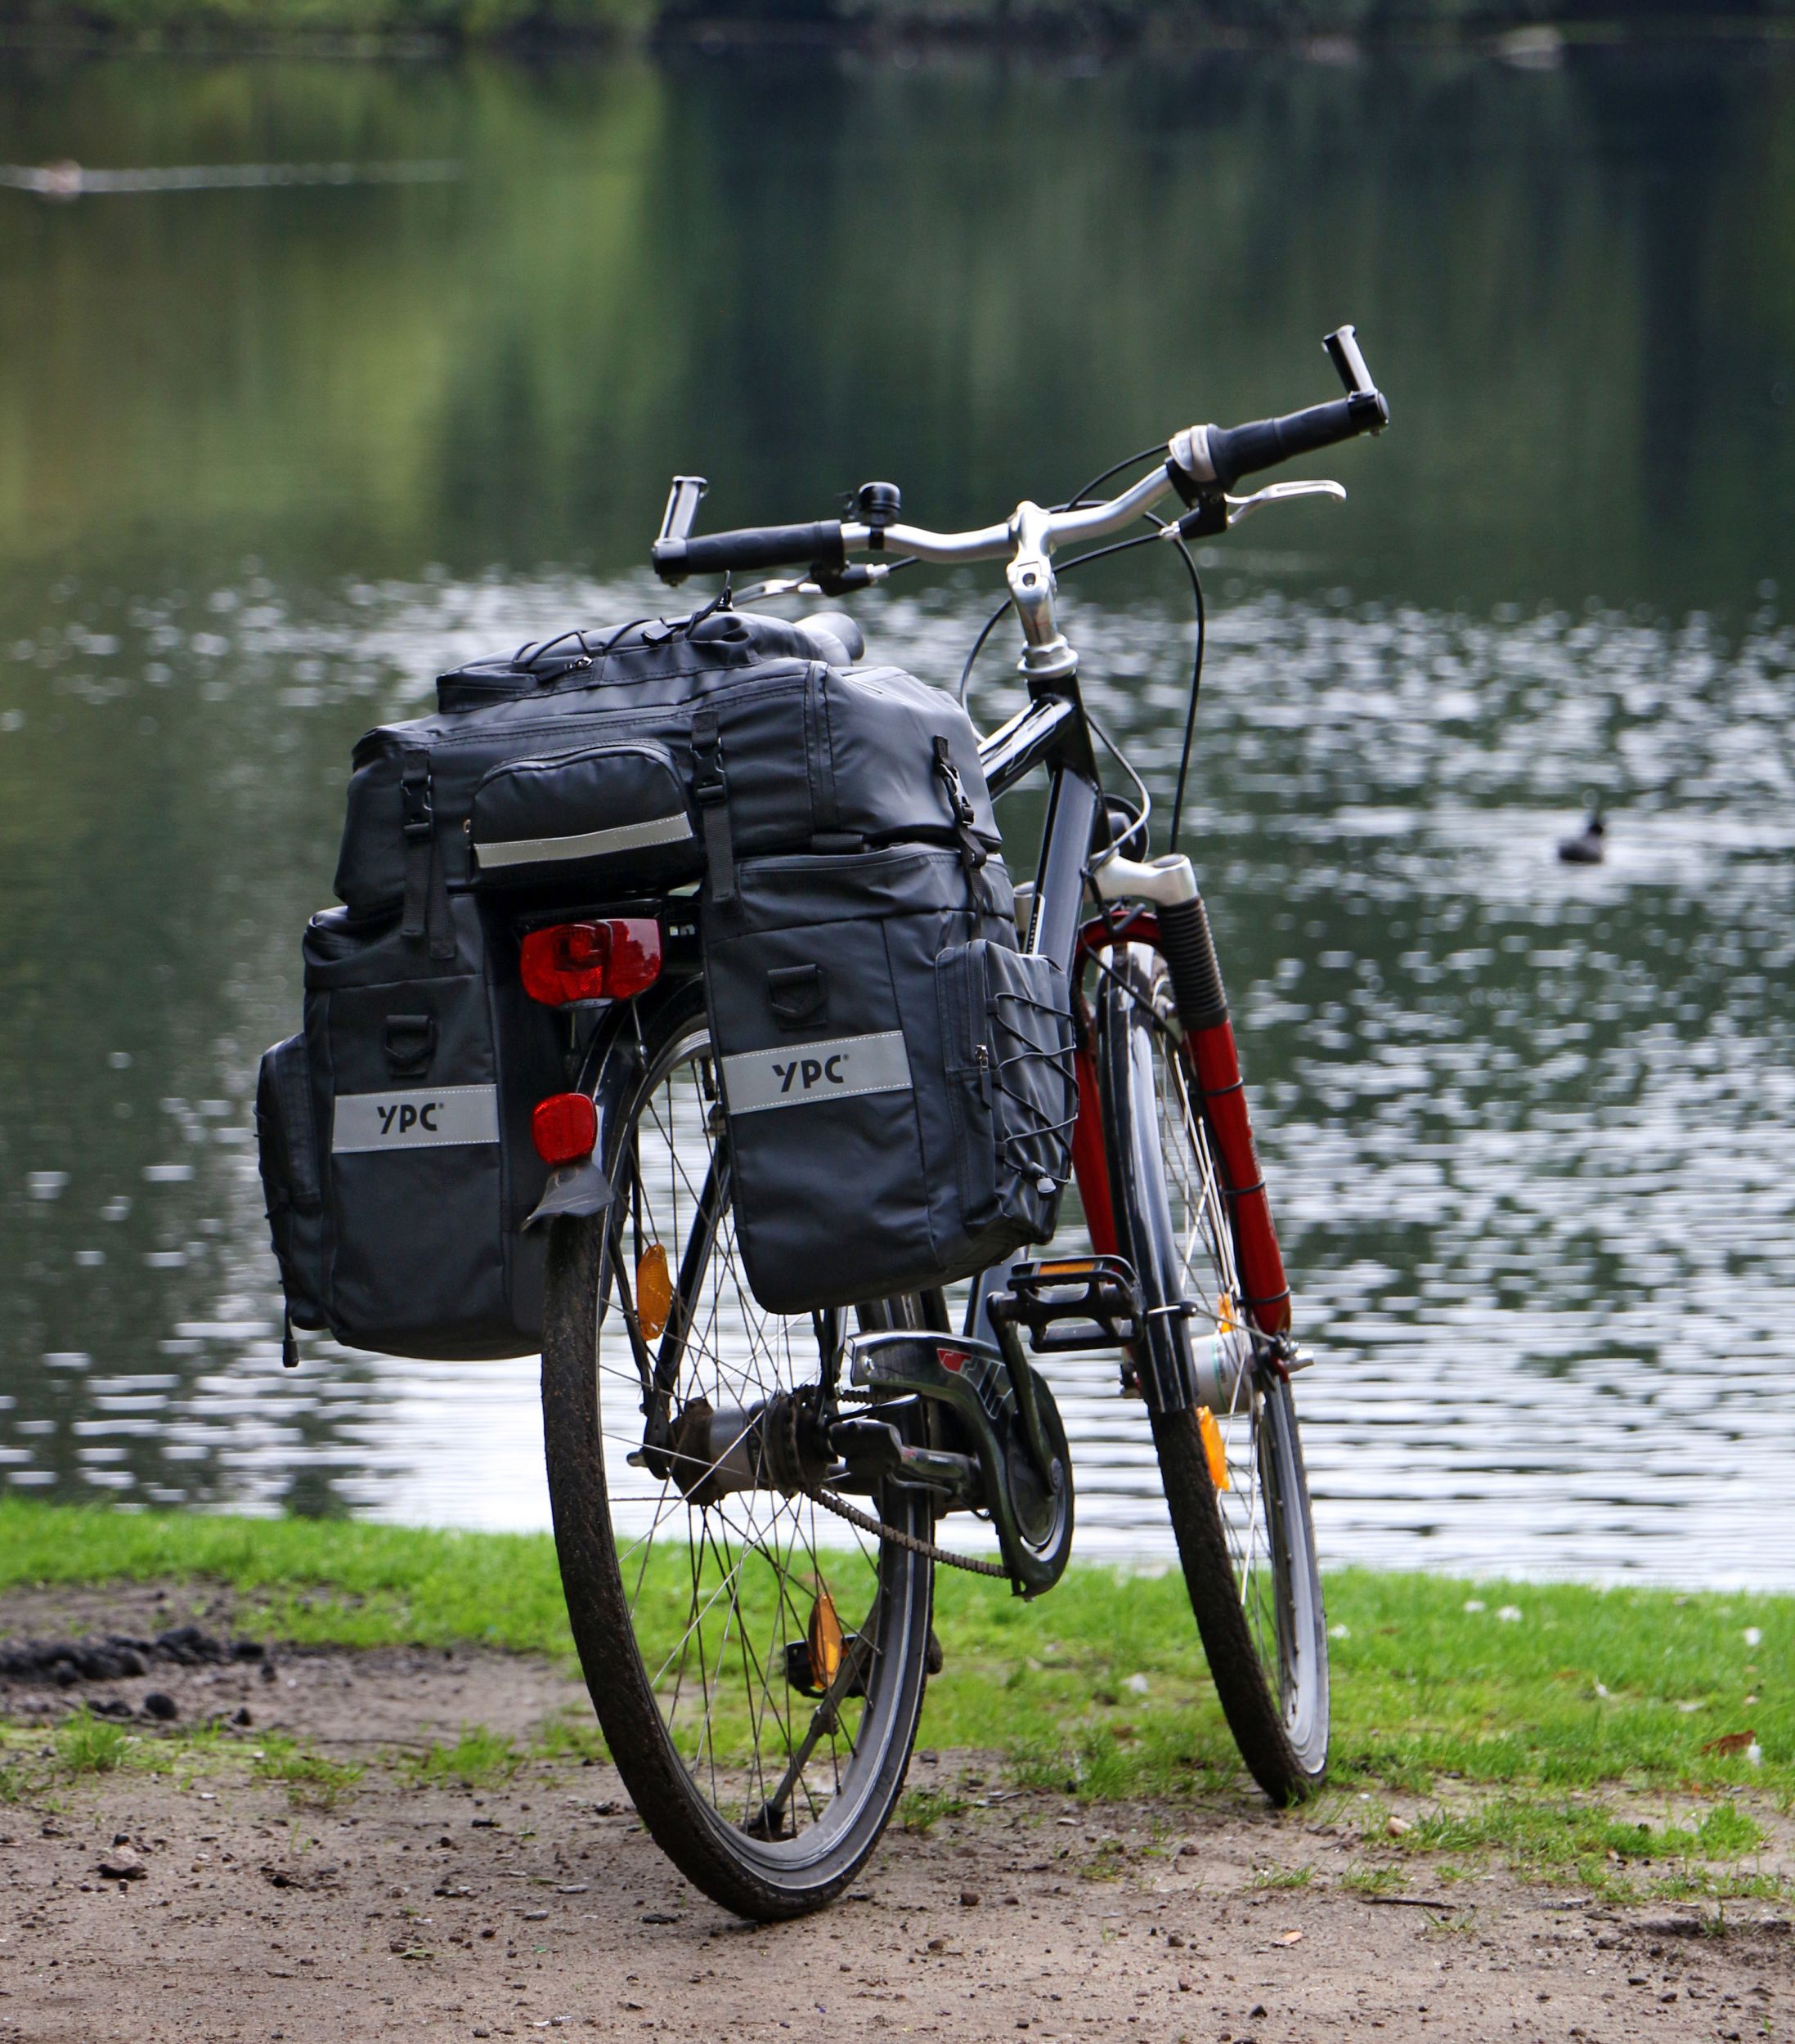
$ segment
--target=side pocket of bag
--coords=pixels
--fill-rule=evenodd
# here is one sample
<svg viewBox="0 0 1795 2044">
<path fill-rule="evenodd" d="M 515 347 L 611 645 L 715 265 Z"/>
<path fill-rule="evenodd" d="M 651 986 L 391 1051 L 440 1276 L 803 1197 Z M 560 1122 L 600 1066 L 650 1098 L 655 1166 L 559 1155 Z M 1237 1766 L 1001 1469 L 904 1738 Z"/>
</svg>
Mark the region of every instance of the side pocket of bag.
<svg viewBox="0 0 1795 2044">
<path fill-rule="evenodd" d="M 984 1021 L 987 998 L 985 961 L 990 942 L 982 939 L 949 947 L 937 958 L 936 981 L 949 1103 L 953 1121 L 960 1217 L 967 1233 L 978 1235 L 998 1218 L 996 1141 L 993 1118 L 994 1088 L 989 1046 Z"/>
<path fill-rule="evenodd" d="M 1070 1175 L 1070 1138 L 1077 1107 L 1072 1029 L 1066 976 L 1053 961 L 985 938 L 944 950 L 937 962 L 937 984 L 955 1124 L 961 1200 L 968 1231 L 996 1230 L 1008 1247 L 1049 1239 L 1057 1222 L 1060 1193 Z"/>
<path fill-rule="evenodd" d="M 259 1165 L 271 1235 L 292 1322 L 309 1330 L 326 1325 L 322 1307 L 324 1199 L 307 1044 L 303 1035 L 294 1035 L 266 1052 L 259 1069 L 255 1109 Z"/>
</svg>

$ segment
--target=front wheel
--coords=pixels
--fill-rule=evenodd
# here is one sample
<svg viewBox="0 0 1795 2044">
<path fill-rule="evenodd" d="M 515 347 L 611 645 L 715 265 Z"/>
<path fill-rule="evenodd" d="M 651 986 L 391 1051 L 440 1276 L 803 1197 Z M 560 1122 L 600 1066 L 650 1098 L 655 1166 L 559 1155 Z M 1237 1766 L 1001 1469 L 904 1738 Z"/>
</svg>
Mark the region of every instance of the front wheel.
<svg viewBox="0 0 1795 2044">
<path fill-rule="evenodd" d="M 1209 1414 L 1208 1437 L 1198 1409 L 1154 1410 L 1152 1431 L 1186 1584 L 1223 1713 L 1248 1769 L 1272 1801 L 1284 1805 L 1308 1795 L 1324 1779 L 1330 1730 L 1326 1626 L 1304 1467 L 1290 1385 L 1262 1347 L 1241 1368 L 1249 1352 L 1231 1227 L 1206 1123 L 1175 1027 L 1175 1006 L 1164 962 L 1148 945 L 1112 948 L 1100 999 L 1100 1042 L 1117 1245 L 1139 1275 L 1147 1309 L 1147 1352 L 1136 1357 L 1142 1375 L 1196 1383 Z"/>
</svg>

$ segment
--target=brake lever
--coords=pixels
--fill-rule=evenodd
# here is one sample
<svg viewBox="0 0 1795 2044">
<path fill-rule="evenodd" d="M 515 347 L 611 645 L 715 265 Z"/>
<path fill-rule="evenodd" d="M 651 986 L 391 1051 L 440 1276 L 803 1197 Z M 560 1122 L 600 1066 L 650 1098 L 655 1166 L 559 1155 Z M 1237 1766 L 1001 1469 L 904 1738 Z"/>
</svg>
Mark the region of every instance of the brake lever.
<svg viewBox="0 0 1795 2044">
<path fill-rule="evenodd" d="M 1344 503 L 1348 494 L 1344 486 L 1330 479 L 1278 482 L 1242 498 L 1210 491 L 1184 517 L 1160 527 L 1160 537 L 1168 540 L 1211 536 L 1232 528 L 1252 513 L 1264 505 L 1309 496 L 1325 496 Z"/>
<path fill-rule="evenodd" d="M 1258 509 L 1267 504 L 1308 496 L 1326 496 L 1344 503 L 1348 495 L 1344 486 L 1331 479 L 1277 482 L 1245 497 L 1224 496 L 1227 511 L 1227 523 L 1231 528 Z"/>
<path fill-rule="evenodd" d="M 855 563 L 841 570 L 819 576 L 814 569 L 807 576 L 769 579 L 732 592 L 732 607 L 738 608 L 783 595 L 835 596 L 875 585 L 888 578 L 892 570 L 890 563 Z"/>
</svg>

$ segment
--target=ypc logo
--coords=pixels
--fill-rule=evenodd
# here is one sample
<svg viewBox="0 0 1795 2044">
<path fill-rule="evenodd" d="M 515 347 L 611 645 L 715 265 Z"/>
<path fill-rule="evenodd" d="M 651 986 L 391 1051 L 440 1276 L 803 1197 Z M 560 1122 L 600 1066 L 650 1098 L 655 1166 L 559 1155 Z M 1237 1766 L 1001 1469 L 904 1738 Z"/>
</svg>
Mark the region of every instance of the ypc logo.
<svg viewBox="0 0 1795 2044">
<path fill-rule="evenodd" d="M 780 1081 L 781 1094 L 790 1094 L 795 1080 L 801 1079 L 801 1091 L 807 1092 L 820 1082 L 839 1087 L 847 1083 L 841 1069 L 845 1055 L 838 1051 L 826 1059 L 803 1058 L 783 1065 L 774 1061 L 771 1068 Z"/>
<path fill-rule="evenodd" d="M 725 1089 L 730 1113 L 737 1115 L 788 1106 L 847 1099 L 865 1095 L 911 1090 L 911 1074 L 902 1031 L 894 1029 L 795 1046 L 730 1054 L 723 1061 Z"/>
<path fill-rule="evenodd" d="M 338 1096 L 334 1106 L 331 1150 L 335 1154 L 387 1152 L 463 1145 L 494 1145 L 500 1141 L 496 1087 L 486 1085 Z"/>
<path fill-rule="evenodd" d="M 433 1099 L 415 1106 L 408 1099 L 388 1105 L 375 1103 L 375 1110 L 379 1116 L 381 1133 L 384 1137 L 397 1132 L 402 1138 L 416 1127 L 434 1135 L 440 1132 L 438 1118 L 443 1103 Z"/>
</svg>

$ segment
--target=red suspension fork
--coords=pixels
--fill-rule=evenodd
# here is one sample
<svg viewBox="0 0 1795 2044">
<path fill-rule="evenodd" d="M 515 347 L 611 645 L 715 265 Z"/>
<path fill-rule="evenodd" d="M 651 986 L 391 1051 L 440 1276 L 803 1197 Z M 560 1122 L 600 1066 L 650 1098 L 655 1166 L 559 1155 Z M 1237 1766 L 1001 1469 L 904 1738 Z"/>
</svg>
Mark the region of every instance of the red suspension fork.
<svg viewBox="0 0 1795 2044">
<path fill-rule="evenodd" d="M 1105 919 L 1093 921 L 1081 932 L 1080 953 L 1097 953 L 1120 939 L 1153 944 L 1167 960 L 1184 1034 L 1182 1053 L 1204 1111 L 1232 1226 L 1244 1307 L 1261 1331 L 1271 1336 L 1287 1330 L 1291 1317 L 1289 1287 L 1252 1132 L 1238 1056 L 1204 904 L 1200 898 L 1151 913 L 1136 912 L 1120 930 Z M 1074 1139 L 1074 1168 L 1094 1245 L 1102 1253 L 1114 1253 L 1115 1236 L 1093 1059 L 1082 1050 L 1079 1055 L 1079 1109 Z"/>
<path fill-rule="evenodd" d="M 1220 1023 L 1186 1033 L 1183 1051 L 1203 1102 L 1232 1222 L 1237 1268 L 1245 1297 L 1241 1301 L 1260 1330 L 1269 1336 L 1283 1333 L 1291 1322 L 1290 1292 L 1251 1128 L 1232 1024 L 1224 1015 Z"/>
<path fill-rule="evenodd" d="M 1072 1141 L 1072 1168 L 1093 1248 L 1098 1254 L 1115 1254 L 1117 1245 L 1095 1059 L 1088 1042 L 1081 1043 L 1074 1053 L 1079 1104 Z"/>
</svg>

